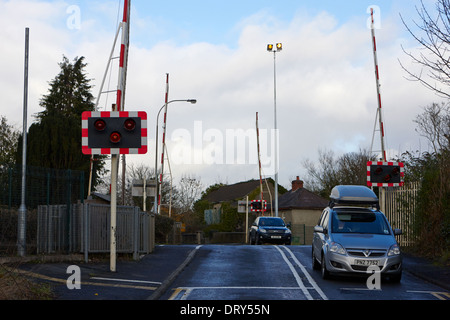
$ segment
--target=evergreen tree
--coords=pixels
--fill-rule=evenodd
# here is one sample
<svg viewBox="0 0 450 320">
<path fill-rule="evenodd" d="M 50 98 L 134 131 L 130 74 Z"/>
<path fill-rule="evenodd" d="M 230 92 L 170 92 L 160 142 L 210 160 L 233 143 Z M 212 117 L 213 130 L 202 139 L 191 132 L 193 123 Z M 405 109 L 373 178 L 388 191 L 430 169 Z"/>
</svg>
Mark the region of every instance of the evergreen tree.
<svg viewBox="0 0 450 320">
<path fill-rule="evenodd" d="M 49 93 L 41 98 L 40 105 L 44 110 L 36 115 L 37 121 L 30 126 L 27 141 L 27 165 L 59 169 L 67 169 L 85 171 L 86 181 L 89 176 L 91 156 L 82 154 L 81 141 L 81 114 L 85 111 L 91 111 L 95 109 L 94 98 L 90 91 L 92 87 L 84 69 L 87 65 L 84 61 L 84 57 L 75 58 L 72 64 L 66 56 L 59 65 L 61 69 L 59 74 L 50 83 Z M 96 156 L 101 161 L 96 161 L 94 168 L 94 187 L 98 181 L 98 173 L 104 170 L 104 157 Z M 21 160 L 21 147 L 18 151 Z"/>
<path fill-rule="evenodd" d="M 20 134 L 18 130 L 17 130 L 11 125 L 7 123 L 7 119 L 0 115 L 0 166 L 6 166 L 11 165 L 15 163 L 15 150 L 17 147 L 18 139 Z"/>
</svg>

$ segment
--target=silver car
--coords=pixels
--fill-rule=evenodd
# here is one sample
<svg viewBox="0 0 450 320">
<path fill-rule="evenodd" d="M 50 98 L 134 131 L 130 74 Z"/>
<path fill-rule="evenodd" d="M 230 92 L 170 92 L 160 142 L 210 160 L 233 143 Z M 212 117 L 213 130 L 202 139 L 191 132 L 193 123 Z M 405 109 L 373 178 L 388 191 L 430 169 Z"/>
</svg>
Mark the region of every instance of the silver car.
<svg viewBox="0 0 450 320">
<path fill-rule="evenodd" d="M 371 189 L 363 186 L 337 186 L 332 190 L 329 207 L 325 208 L 314 230 L 312 246 L 312 264 L 314 269 L 320 269 L 324 279 L 329 278 L 330 274 L 367 274 L 368 267 L 380 272 L 384 276 L 389 276 L 390 280 L 396 282 L 400 281 L 402 273 L 402 256 L 395 235 L 401 234 L 401 230 L 391 228 L 384 214 L 379 210 L 378 199 Z"/>
</svg>

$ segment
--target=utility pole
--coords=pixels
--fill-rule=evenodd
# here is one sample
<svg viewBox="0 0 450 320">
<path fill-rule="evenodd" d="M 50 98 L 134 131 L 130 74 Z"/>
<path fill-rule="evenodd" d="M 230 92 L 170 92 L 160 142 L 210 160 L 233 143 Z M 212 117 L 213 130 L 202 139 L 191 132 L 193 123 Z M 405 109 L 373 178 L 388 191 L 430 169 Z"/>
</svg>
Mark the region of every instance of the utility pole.
<svg viewBox="0 0 450 320">
<path fill-rule="evenodd" d="M 28 75 L 29 53 L 29 29 L 28 26 L 25 30 L 25 51 L 24 74 L 24 86 L 23 109 L 23 131 L 22 154 L 22 176 L 21 199 L 21 204 L 18 211 L 18 238 L 17 243 L 18 255 L 23 257 L 26 253 L 26 206 L 25 202 L 26 192 L 26 162 L 27 140 L 27 115 L 28 93 Z"/>
<path fill-rule="evenodd" d="M 166 130 L 167 116 L 168 97 L 169 89 L 169 75 L 167 72 L 166 77 L 166 84 L 165 99 L 164 114 L 163 131 L 162 144 L 161 165 L 161 171 L 159 179 L 158 194 L 158 196 L 157 213 L 160 214 L 162 197 L 162 188 L 164 169 L 164 155 L 166 150 L 165 145 Z M 157 140 L 156 143 L 158 143 Z M 155 173 L 156 175 L 156 170 Z"/>
<path fill-rule="evenodd" d="M 260 152 L 259 133 L 258 114 L 258 112 L 256 112 L 256 125 L 257 143 L 258 162 L 259 168 L 260 187 L 260 196 L 261 204 L 263 201 L 263 187 L 262 180 L 261 165 Z"/>
</svg>

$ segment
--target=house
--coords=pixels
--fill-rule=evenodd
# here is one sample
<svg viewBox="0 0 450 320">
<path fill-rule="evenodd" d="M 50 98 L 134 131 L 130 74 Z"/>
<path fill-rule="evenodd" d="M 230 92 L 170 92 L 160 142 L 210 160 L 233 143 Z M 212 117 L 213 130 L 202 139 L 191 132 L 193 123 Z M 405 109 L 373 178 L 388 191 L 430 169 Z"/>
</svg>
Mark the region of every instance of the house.
<svg viewBox="0 0 450 320">
<path fill-rule="evenodd" d="M 249 200 L 261 200 L 260 185 L 260 180 L 248 180 L 250 181 L 241 182 L 234 184 L 221 186 L 216 190 L 209 193 L 204 199 L 211 202 L 212 208 L 205 210 L 205 222 L 208 224 L 213 224 L 220 223 L 220 216 L 223 203 L 229 203 L 233 207 L 237 208 L 239 200 L 245 200 L 248 195 Z M 272 181 L 263 182 L 263 199 L 266 200 L 268 204 L 270 204 L 274 193 L 274 187 Z M 266 187 L 269 186 L 269 189 Z"/>
<path fill-rule="evenodd" d="M 303 181 L 297 177 L 296 180 L 292 181 L 292 189 L 279 197 L 278 200 L 279 216 L 283 218 L 286 223 L 290 223 L 293 234 L 293 238 L 297 237 L 299 242 L 302 244 L 310 244 L 312 236 L 312 229 L 317 223 L 321 215 L 323 210 L 328 204 L 328 200 L 321 197 L 308 190 L 303 187 Z"/>
<path fill-rule="evenodd" d="M 84 201 L 87 203 L 103 204 L 110 205 L 111 201 L 111 195 L 109 194 L 105 194 L 107 195 L 98 192 L 94 192 Z"/>
</svg>

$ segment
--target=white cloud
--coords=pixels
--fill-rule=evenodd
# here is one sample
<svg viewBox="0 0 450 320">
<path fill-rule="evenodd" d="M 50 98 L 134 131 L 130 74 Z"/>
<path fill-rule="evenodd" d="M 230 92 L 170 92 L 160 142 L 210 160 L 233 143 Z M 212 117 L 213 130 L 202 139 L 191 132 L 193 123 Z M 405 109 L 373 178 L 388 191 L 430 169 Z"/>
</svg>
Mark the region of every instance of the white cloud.
<svg viewBox="0 0 450 320">
<path fill-rule="evenodd" d="M 254 130 L 255 126 L 255 112 L 259 113 L 260 129 L 273 129 L 273 55 L 266 51 L 266 43 L 282 42 L 284 50 L 276 55 L 277 69 L 277 112 L 280 135 L 280 183 L 289 188 L 291 178 L 305 173 L 300 162 L 306 158 L 315 159 L 319 148 L 331 149 L 338 153 L 370 147 L 377 103 L 370 30 L 366 28 L 366 19 L 355 19 L 339 24 L 331 13 L 323 12 L 313 17 L 299 10 L 291 21 L 279 21 L 267 11 L 262 10 L 242 21 L 232 28 L 233 33 L 240 32 L 236 47 L 200 42 L 182 46 L 170 41 L 151 44 L 151 33 L 142 38 L 142 27 L 150 23 L 140 16 L 136 30 L 141 36 L 130 46 L 126 108 L 130 110 L 146 110 L 149 116 L 149 154 L 145 156 L 129 156 L 129 162 L 143 162 L 152 167 L 154 163 L 154 135 L 157 112 L 164 102 L 166 72 L 170 74 L 169 100 L 195 98 L 199 102 L 195 105 L 177 102 L 170 105 L 168 115 L 168 139 L 175 130 L 185 129 L 193 134 L 195 121 L 201 121 L 203 132 L 221 132 L 225 137 L 226 129 Z M 20 127 L 21 123 L 23 72 L 23 35 L 25 26 L 30 26 L 32 41 L 31 51 L 30 96 L 31 114 L 37 112 L 39 99 L 48 89 L 48 82 L 56 75 L 63 53 L 70 58 L 82 55 L 86 57 L 87 70 L 95 85 L 93 93 L 97 95 L 116 29 L 111 21 L 111 29 L 100 26 L 91 13 L 82 12 L 82 30 L 75 31 L 47 22 L 56 20 L 65 22 L 67 4 L 63 2 L 0 1 L 0 20 L 5 31 L 0 34 L 0 42 L 11 44 L 1 52 L 0 66 L 3 75 L 0 79 L 0 88 L 3 100 L 0 106 L 0 113 Z M 415 134 L 412 119 L 421 111 L 420 107 L 438 99 L 434 95 L 419 85 L 406 80 L 397 59 L 406 59 L 400 47 L 400 42 L 412 48 L 412 44 L 405 42 L 398 17 L 383 19 L 382 29 L 377 30 L 378 52 L 382 87 L 382 96 L 389 148 L 404 151 L 417 143 L 420 138 Z M 168 141 L 169 153 L 174 179 L 190 172 L 200 176 L 204 186 L 220 181 L 231 183 L 252 178 L 258 178 L 258 166 L 251 164 L 241 165 L 219 164 L 187 164 L 175 159 L 177 152 L 171 153 L 179 141 Z M 211 154 L 212 143 L 205 140 L 203 153 Z M 203 152 L 192 144 L 188 146 L 192 155 Z M 101 106 L 108 109 L 115 98 L 112 94 L 107 103 L 103 101 Z M 114 87 L 117 77 L 114 71 L 110 80 Z M 256 145 L 247 151 L 254 154 Z M 99 10 L 93 4 L 91 10 Z"/>
</svg>

